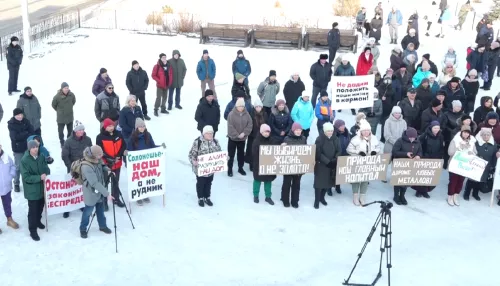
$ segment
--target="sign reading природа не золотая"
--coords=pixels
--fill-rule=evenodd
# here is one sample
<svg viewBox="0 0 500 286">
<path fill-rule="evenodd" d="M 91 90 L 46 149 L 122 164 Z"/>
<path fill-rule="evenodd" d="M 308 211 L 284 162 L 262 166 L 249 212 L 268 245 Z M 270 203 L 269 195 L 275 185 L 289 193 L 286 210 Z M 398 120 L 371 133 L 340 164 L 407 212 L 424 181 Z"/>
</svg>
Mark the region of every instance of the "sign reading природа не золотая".
<svg viewBox="0 0 500 286">
<path fill-rule="evenodd" d="M 287 175 L 311 173 L 314 171 L 316 145 L 261 145 L 259 151 L 259 175 Z"/>
</svg>

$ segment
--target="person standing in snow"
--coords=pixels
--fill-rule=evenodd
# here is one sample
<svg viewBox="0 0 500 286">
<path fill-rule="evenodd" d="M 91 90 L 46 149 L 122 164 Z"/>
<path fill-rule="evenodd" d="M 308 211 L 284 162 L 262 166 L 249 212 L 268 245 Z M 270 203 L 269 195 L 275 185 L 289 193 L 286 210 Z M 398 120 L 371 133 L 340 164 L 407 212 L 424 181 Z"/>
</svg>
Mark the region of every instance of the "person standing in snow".
<svg viewBox="0 0 500 286">
<path fill-rule="evenodd" d="M 128 89 L 130 94 L 136 95 L 136 101 L 140 102 L 145 121 L 151 119 L 148 115 L 147 103 L 146 102 L 145 93 L 148 87 L 149 83 L 149 79 L 146 71 L 144 71 L 136 60 L 132 61 L 132 66 L 131 70 L 127 74 L 126 81 L 126 85 Z"/>
<path fill-rule="evenodd" d="M 336 68 L 334 72 L 334 76 L 353 76 L 357 75 L 355 70 L 351 64 L 349 58 L 351 57 L 347 54 L 341 56 L 341 64 Z M 357 114 L 356 113 L 355 109 L 351 109 L 352 116 L 353 115 Z M 336 111 L 341 112 L 341 109 Z"/>
<path fill-rule="evenodd" d="M 440 122 L 444 127 L 444 120 L 442 112 L 442 104 L 439 100 L 435 98 L 431 102 L 429 107 L 424 110 L 421 114 L 420 133 L 421 134 L 425 133 L 431 122 L 436 121 Z M 452 105 L 456 106 L 456 108 L 462 108 L 462 105 L 460 101 L 456 100 L 454 100 Z"/>
<path fill-rule="evenodd" d="M 44 145 L 42 138 L 38 135 L 32 135 L 28 137 L 27 142 L 34 140 L 38 143 L 39 149 L 39 153 L 45 157 L 47 164 L 51 164 L 55 161 L 54 160 L 51 156 L 49 151 L 48 150 Z"/>
<path fill-rule="evenodd" d="M 383 26 L 383 22 L 382 17 L 380 14 L 376 13 L 374 17 L 371 21 L 370 24 L 370 28 L 369 37 L 374 39 L 375 41 L 374 45 L 380 45 L 379 40 L 380 42 L 381 36 L 381 30 Z"/>
<path fill-rule="evenodd" d="M 209 89 L 205 91 L 205 97 L 201 99 L 197 107 L 195 114 L 195 120 L 197 123 L 197 129 L 201 132 L 203 132 L 203 128 L 208 125 L 212 127 L 213 131 L 212 135 L 215 139 L 216 132 L 218 131 L 218 127 L 220 123 L 220 106 L 218 102 L 215 98 L 212 90 Z"/>
<path fill-rule="evenodd" d="M 407 34 L 410 34 L 410 32 L 412 29 L 416 32 L 415 33 L 418 40 L 419 31 L 418 26 L 418 18 L 419 20 L 418 12 L 416 9 L 413 14 L 409 17 L 408 21 L 407 30 L 406 29 Z M 418 49 L 418 48 L 419 47 L 415 48 Z"/>
<path fill-rule="evenodd" d="M 282 99 L 278 99 L 275 105 L 272 109 L 271 114 L 269 117 L 269 125 L 271 129 L 271 136 L 276 142 L 281 144 L 286 136 L 289 132 L 293 123 L 292 118 L 284 100 Z"/>
<path fill-rule="evenodd" d="M 413 87 L 407 91 L 407 97 L 400 101 L 399 106 L 401 110 L 408 127 L 411 127 L 417 130 L 420 130 L 421 119 L 421 115 L 423 110 L 423 107 L 420 101 L 416 99 L 416 91 Z"/>
<path fill-rule="evenodd" d="M 476 49 L 470 52 L 466 59 L 468 64 L 468 70 L 473 69 L 477 70 L 479 77 L 485 71 L 487 59 L 488 59 L 487 54 L 486 52 L 485 54 L 485 46 L 483 45 L 478 45 Z"/>
<path fill-rule="evenodd" d="M 173 94 L 175 90 L 175 108 L 182 110 L 180 103 L 181 89 L 184 85 L 184 81 L 187 71 L 185 63 L 183 59 L 181 59 L 181 53 L 177 50 L 172 51 L 172 58 L 168 60 L 169 65 L 173 68 L 173 76 L 171 85 L 169 87 L 168 110 L 172 110 L 173 100 Z"/>
<path fill-rule="evenodd" d="M 13 117 L 7 122 L 8 126 L 9 134 L 11 142 L 12 151 L 14 155 L 14 160 L 16 167 L 16 174 L 14 180 L 14 192 L 20 192 L 20 169 L 21 161 L 27 149 L 27 138 L 35 133 L 31 124 L 24 116 L 21 109 L 17 108 L 13 110 Z"/>
<path fill-rule="evenodd" d="M 332 29 L 330 30 L 328 34 L 327 39 L 329 50 L 329 63 L 331 67 L 333 61 L 334 61 L 337 51 L 340 47 L 340 32 L 338 28 L 338 24 L 339 23 L 335 22 L 332 25 Z"/>
<path fill-rule="evenodd" d="M 245 77 L 244 82 L 244 84 L 248 86 L 248 77 L 251 73 L 251 65 L 250 63 L 245 57 L 242 50 L 238 50 L 237 53 L 237 58 L 233 61 L 232 68 L 233 74 L 236 80 L 236 75 L 237 73 L 241 74 Z"/>
<path fill-rule="evenodd" d="M 16 107 L 21 109 L 26 119 L 28 119 L 33 127 L 35 134 L 42 136 L 41 135 L 41 107 L 39 102 L 36 96 L 32 92 L 32 90 L 30 86 L 24 88 L 24 93 L 20 95 L 20 97 L 17 102 L 17 106 Z"/>
<path fill-rule="evenodd" d="M 322 91 L 326 91 L 327 88 L 332 76 L 332 69 L 331 64 L 327 63 L 328 55 L 324 54 L 321 54 L 319 60 L 311 66 L 310 71 L 310 76 L 313 81 L 312 94 L 312 100 L 311 102 L 314 108 L 317 101 L 318 95 Z"/>
<path fill-rule="evenodd" d="M 493 99 L 489 96 L 482 96 L 480 100 L 480 106 L 474 111 L 473 116 L 473 121 L 478 125 L 482 123 L 486 120 L 488 114 L 492 112 L 494 112 L 493 105 Z M 474 135 L 474 130 L 473 133 Z"/>
<path fill-rule="evenodd" d="M 480 123 L 476 132 L 477 133 L 483 128 L 488 128 L 492 131 L 492 135 L 495 142 L 495 143 L 500 145 L 500 125 L 499 116 L 495 111 L 494 113 L 493 111 L 488 113 L 484 122 Z"/>
<path fill-rule="evenodd" d="M 169 89 L 173 82 L 174 73 L 173 68 L 167 60 L 166 54 L 162 53 L 159 55 L 159 59 L 153 68 L 152 74 L 152 78 L 156 81 L 157 90 L 155 103 L 154 108 L 154 114 L 157 118 L 159 116 L 158 111 L 161 106 L 161 114 L 169 114 L 166 108 L 166 105 Z"/>
<path fill-rule="evenodd" d="M 340 119 L 336 119 L 334 125 L 334 134 L 338 139 L 341 152 L 339 156 L 346 156 L 350 155 L 347 152 L 347 148 L 351 140 L 352 139 L 350 134 L 345 125 L 345 121 L 344 121 Z M 341 194 L 342 192 L 340 185 L 335 185 L 335 187 L 336 193 Z M 329 196 L 333 196 L 333 193 L 331 189 L 327 189 L 327 193 Z M 321 130 L 321 133 L 318 134 L 323 134 L 323 130 Z"/>
<path fill-rule="evenodd" d="M 389 31 L 391 39 L 390 45 L 391 44 L 397 44 L 399 26 L 401 26 L 403 18 L 401 12 L 393 6 L 391 11 L 388 15 L 388 18 L 386 24 L 389 25 Z"/>
<path fill-rule="evenodd" d="M 20 226 L 13 220 L 12 215 L 12 193 L 11 195 L 12 187 L 12 181 L 16 175 L 16 167 L 14 163 L 12 158 L 7 155 L 4 151 L 1 142 L 0 145 L 0 197 L 2 202 L 4 213 L 7 219 L 7 226 L 17 230 Z M 3 232 L 0 228 L 0 234 Z"/>
<path fill-rule="evenodd" d="M 210 198 L 211 196 L 211 190 L 212 184 L 214 177 L 214 173 L 202 176 L 198 176 L 198 156 L 205 155 L 222 151 L 221 147 L 218 142 L 214 137 L 214 131 L 211 125 L 205 125 L 202 130 L 202 135 L 195 139 L 190 150 L 188 158 L 192 166 L 192 169 L 195 174 L 197 183 L 196 184 L 196 188 L 198 200 L 198 205 L 203 208 L 205 204 L 211 207 L 213 204 Z"/>
<path fill-rule="evenodd" d="M 303 131 L 303 135 L 307 141 L 310 132 L 310 128 L 314 119 L 315 115 L 314 110 L 311 105 L 309 101 L 309 95 L 303 94 L 302 96 L 294 105 L 291 112 L 291 117 L 294 122 L 300 124 L 300 130 Z M 293 129 L 293 123 L 292 126 Z"/>
<path fill-rule="evenodd" d="M 317 119 L 317 124 L 318 134 L 322 134 L 323 132 L 323 125 L 328 122 L 332 123 L 335 118 L 335 112 L 332 108 L 331 101 L 328 96 L 328 94 L 325 90 L 321 94 L 320 98 L 318 98 L 318 101 L 316 105 L 317 107 L 314 112 Z"/>
<path fill-rule="evenodd" d="M 371 133 L 371 127 L 369 123 L 364 119 L 362 119 L 359 125 L 359 129 L 357 133 L 351 140 L 346 150 L 350 156 L 373 156 L 379 154 L 381 151 L 379 142 L 375 135 Z M 365 204 L 366 200 L 366 194 L 368 187 L 368 181 L 363 182 L 352 183 L 353 199 L 353 203 L 357 206 Z"/>
<path fill-rule="evenodd" d="M 415 52 L 419 48 L 420 44 L 419 40 L 416 34 L 416 30 L 412 28 L 413 29 L 410 29 L 407 35 L 402 39 L 401 44 L 403 50 L 405 50 L 411 42 L 412 43 L 414 44 L 414 48 Z"/>
<path fill-rule="evenodd" d="M 264 184 L 265 200 L 269 205 L 274 205 L 274 201 L 272 199 L 272 190 L 271 192 L 272 182 L 276 179 L 276 175 L 259 175 L 259 169 L 260 164 L 259 160 L 260 146 L 272 145 L 276 145 L 270 134 L 271 130 L 270 126 L 266 124 L 261 124 L 259 135 L 255 139 L 253 143 L 252 150 L 252 161 L 254 165 L 253 176 L 254 179 L 253 184 L 253 199 L 254 203 L 259 203 L 259 195 L 262 182 Z"/>
<path fill-rule="evenodd" d="M 436 35 L 436 38 L 444 38 L 445 36 L 448 32 L 451 25 L 450 23 L 452 19 L 452 15 L 449 6 L 446 6 L 445 10 L 443 11 L 442 9 L 442 14 L 439 20 L 441 25 L 440 31 L 441 32 Z"/>
<path fill-rule="evenodd" d="M 114 91 L 114 87 L 112 84 L 108 84 L 103 92 L 96 97 L 94 109 L 95 115 L 97 119 L 101 124 L 102 128 L 103 121 L 108 118 L 114 122 L 115 126 L 118 122 L 120 113 L 120 104 L 118 95 Z"/>
<path fill-rule="evenodd" d="M 119 121 L 119 127 L 120 125 L 122 135 L 126 142 L 128 142 L 130 137 L 132 133 L 135 129 L 135 123 L 137 118 L 145 119 L 143 113 L 141 109 L 137 104 L 136 100 L 136 96 L 131 94 L 127 98 L 125 105 L 120 112 Z"/>
<path fill-rule="evenodd" d="M 401 109 L 399 106 L 393 106 L 392 110 L 390 115 L 386 121 L 384 127 L 384 132 L 385 140 L 383 152 L 385 154 L 392 154 L 392 150 L 394 145 L 396 141 L 402 137 L 403 132 L 407 130 L 407 124 L 403 117 Z"/>
<path fill-rule="evenodd" d="M 86 239 L 88 235 L 87 229 L 90 217 L 95 209 L 99 230 L 106 234 L 110 234 L 113 232 L 107 227 L 106 218 L 104 214 L 104 201 L 116 199 L 107 191 L 109 190 L 105 187 L 107 178 L 111 173 L 111 171 L 107 166 L 102 163 L 101 159 L 103 155 L 103 150 L 98 145 L 94 145 L 91 147 L 87 147 L 83 153 L 84 162 L 81 166 L 81 173 L 82 179 L 86 182 L 82 187 L 83 197 L 85 206 L 83 211 L 79 229 L 81 238 Z"/>
<path fill-rule="evenodd" d="M 446 53 L 443 58 L 443 62 L 442 63 L 445 68 L 448 64 L 450 64 L 455 68 L 459 67 L 458 66 L 458 61 L 457 57 L 456 52 L 452 46 L 449 46 L 449 47 Z"/>
<path fill-rule="evenodd" d="M 303 174 L 296 174 L 294 175 L 284 175 L 283 180 L 281 196 L 281 200 L 286 208 L 290 207 L 290 203 L 293 208 L 298 208 L 298 204 L 300 191 L 300 184 L 301 178 Z M 303 145 L 307 144 L 307 138 L 302 135 L 304 133 L 301 125 L 296 121 L 292 126 L 290 133 L 285 137 L 283 145 Z M 307 101 L 306 105 L 312 110 L 311 106 Z M 291 191 L 291 201 L 290 198 L 290 189 Z"/>
<path fill-rule="evenodd" d="M 314 181 L 313 186 L 315 191 L 314 208 L 319 210 L 319 204 L 326 206 L 328 205 L 325 199 L 325 194 L 335 186 L 335 180 L 337 160 L 341 153 L 341 148 L 339 140 L 334 134 L 334 128 L 332 123 L 327 122 L 323 124 L 323 132 L 319 134 L 315 141 L 316 151 L 315 160 L 316 162 L 314 170 Z"/>
<path fill-rule="evenodd" d="M 70 91 L 69 86 L 66 82 L 61 83 L 61 88 L 53 98 L 52 103 L 52 108 L 56 111 L 57 115 L 58 134 L 61 147 L 64 145 L 64 126 L 67 130 L 67 139 L 71 136 L 73 125 L 74 116 L 73 113 L 73 108 L 76 102 L 76 98 L 74 94 Z"/>
<path fill-rule="evenodd" d="M 362 7 L 361 10 L 359 10 L 356 17 L 357 31 L 363 34 L 363 33 L 362 29 L 365 24 L 366 20 L 366 8 Z"/>
<path fill-rule="evenodd" d="M 72 134 L 65 142 L 62 148 L 61 156 L 63 161 L 66 168 L 67 173 L 71 173 L 71 167 L 72 163 L 83 158 L 83 151 L 88 147 L 92 147 L 92 142 L 91 138 L 86 135 L 85 131 L 85 127 L 80 121 L 76 120 L 74 125 Z M 64 218 L 68 218 L 70 214 L 69 212 L 64 212 L 63 215 Z M 81 210 L 83 211 L 83 207 Z"/>
<path fill-rule="evenodd" d="M 268 115 L 264 111 L 262 102 L 258 98 L 253 102 L 252 120 L 253 124 L 252 131 L 251 135 L 249 135 L 247 142 L 245 154 L 245 160 L 249 165 L 249 170 L 253 172 L 254 165 L 253 162 L 253 156 L 252 151 L 253 141 L 258 137 L 260 132 L 260 128 L 263 124 L 267 124 L 268 120 Z"/>
<path fill-rule="evenodd" d="M 394 71 L 398 70 L 404 64 L 403 62 L 402 53 L 400 48 L 396 46 L 392 49 L 390 59 L 390 69 L 392 69 Z"/>
<path fill-rule="evenodd" d="M 418 160 L 423 157 L 423 153 L 422 146 L 419 140 L 417 130 L 411 127 L 404 132 L 404 134 L 395 143 L 392 150 L 392 158 L 395 159 L 400 158 Z M 408 203 L 405 197 L 405 194 L 408 186 L 394 186 L 394 194 L 393 201 L 398 205 L 407 205 Z"/>
<path fill-rule="evenodd" d="M 294 72 L 291 76 L 290 80 L 286 82 L 285 86 L 284 87 L 283 92 L 287 107 L 291 110 L 297 101 L 305 90 L 305 86 L 300 77 L 298 72 Z"/>
<path fill-rule="evenodd" d="M 105 88 L 108 84 L 112 84 L 112 81 L 107 72 L 107 69 L 103 68 L 101 68 L 99 74 L 97 75 L 92 88 L 92 93 L 96 96 L 97 96 L 105 90 Z"/>
<path fill-rule="evenodd" d="M 237 73 L 234 75 L 233 84 L 231 89 L 231 93 L 233 97 L 234 98 L 239 91 L 243 92 L 245 94 L 245 98 L 246 100 L 250 100 L 251 99 L 249 86 L 245 83 L 246 78 L 243 74 Z"/>
<path fill-rule="evenodd" d="M 453 100 L 458 100 L 462 102 L 462 106 L 465 105 L 466 99 L 464 90 L 460 85 L 460 78 L 456 77 L 453 77 L 445 86 L 440 89 L 446 93 L 443 109 L 449 110 L 453 109 L 451 104 Z"/>
<path fill-rule="evenodd" d="M 203 97 L 206 89 L 207 83 L 210 90 L 214 91 L 214 96 L 217 100 L 217 94 L 216 94 L 214 81 L 216 74 L 216 66 L 214 61 L 209 56 L 208 50 L 204 49 L 201 60 L 198 62 L 196 72 L 198 77 L 201 82 L 201 87 L 202 97 Z"/>
<path fill-rule="evenodd" d="M 238 98 L 234 107 L 227 117 L 228 143 L 228 176 L 232 178 L 233 174 L 232 169 L 235 155 L 237 152 L 238 172 L 244 177 L 246 173 L 243 168 L 245 163 L 244 160 L 245 142 L 249 135 L 251 134 L 253 126 L 252 119 L 249 113 L 245 108 L 245 102 L 243 98 Z"/>
<path fill-rule="evenodd" d="M 376 69 L 377 61 L 380 55 L 380 51 L 378 47 L 377 46 L 377 41 L 375 38 L 371 37 L 372 38 L 369 38 L 368 42 L 365 48 L 370 48 L 371 53 L 373 56 L 373 64 L 371 69 L 370 70 Z M 368 74 L 370 74 L 369 72 Z"/>
<path fill-rule="evenodd" d="M 271 115 L 271 111 L 276 101 L 276 97 L 280 90 L 280 85 L 276 78 L 276 70 L 270 70 L 269 75 L 262 83 L 258 86 L 257 93 L 260 99 L 263 103 L 265 112 L 270 116 Z"/>
<path fill-rule="evenodd" d="M 9 71 L 8 90 L 9 95 L 12 95 L 13 92 L 20 92 L 17 87 L 18 83 L 19 70 L 22 63 L 23 57 L 23 50 L 19 45 L 19 41 L 18 37 L 14 36 L 10 38 L 10 43 L 6 50 L 7 66 Z"/>
<path fill-rule="evenodd" d="M 373 56 L 371 53 L 371 48 L 369 47 L 365 47 L 363 53 L 361 53 L 358 59 L 356 71 L 356 75 L 367 75 L 373 64 Z"/>
<path fill-rule="evenodd" d="M 493 42 L 494 38 L 494 34 L 493 25 L 491 21 L 487 20 L 478 33 L 476 39 L 476 43 L 479 45 L 483 45 L 488 46 Z"/>
<path fill-rule="evenodd" d="M 487 70 L 487 80 L 485 80 L 482 87 L 479 88 L 486 90 L 484 91 L 491 90 L 491 86 L 495 75 L 495 70 L 496 70 L 499 59 L 500 51 L 500 43 L 496 41 L 494 41 L 490 46 L 487 53 L 487 58 L 486 62 Z"/>
</svg>

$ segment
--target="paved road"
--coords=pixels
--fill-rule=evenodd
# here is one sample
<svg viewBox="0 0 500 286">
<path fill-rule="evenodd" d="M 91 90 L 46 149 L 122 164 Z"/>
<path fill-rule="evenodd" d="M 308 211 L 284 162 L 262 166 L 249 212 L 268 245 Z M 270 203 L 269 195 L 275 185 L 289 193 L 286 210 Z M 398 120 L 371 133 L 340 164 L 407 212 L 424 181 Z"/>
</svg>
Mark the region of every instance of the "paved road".
<svg viewBox="0 0 500 286">
<path fill-rule="evenodd" d="M 50 15 L 59 13 L 72 8 L 89 6 L 105 1 L 103 0 L 28 0 L 31 26 L 50 16 Z M 22 29 L 21 4 L 20 0 L 0 0 L 0 36 L 12 33 Z"/>
</svg>

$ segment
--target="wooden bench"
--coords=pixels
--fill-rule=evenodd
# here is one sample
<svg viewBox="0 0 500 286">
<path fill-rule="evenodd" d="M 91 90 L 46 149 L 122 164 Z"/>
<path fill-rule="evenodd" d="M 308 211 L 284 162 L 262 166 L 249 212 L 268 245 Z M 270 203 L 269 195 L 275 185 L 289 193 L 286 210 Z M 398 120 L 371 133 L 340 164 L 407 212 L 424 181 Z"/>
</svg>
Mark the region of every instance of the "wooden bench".
<svg viewBox="0 0 500 286">
<path fill-rule="evenodd" d="M 305 50 L 308 50 L 310 45 L 328 46 L 328 32 L 331 30 L 327 29 L 307 28 L 306 33 L 304 39 L 304 46 Z M 354 29 L 349 30 L 340 30 L 340 47 L 347 48 L 353 52 L 357 52 L 358 37 L 357 36 Z"/>
<path fill-rule="evenodd" d="M 234 40 L 244 40 L 244 47 L 248 47 L 250 40 L 250 35 L 253 28 L 251 25 L 242 25 L 224 24 L 208 23 L 206 27 L 201 27 L 200 38 L 200 44 L 204 44 L 210 41 L 210 38 L 214 38 Z"/>
<path fill-rule="evenodd" d="M 298 50 L 302 48 L 303 41 L 302 32 L 302 28 L 273 27 L 265 26 L 254 26 L 253 34 L 252 32 L 251 37 L 251 42 L 250 46 L 254 47 L 257 41 L 262 40 L 284 42 L 289 42 L 297 46 Z"/>
</svg>

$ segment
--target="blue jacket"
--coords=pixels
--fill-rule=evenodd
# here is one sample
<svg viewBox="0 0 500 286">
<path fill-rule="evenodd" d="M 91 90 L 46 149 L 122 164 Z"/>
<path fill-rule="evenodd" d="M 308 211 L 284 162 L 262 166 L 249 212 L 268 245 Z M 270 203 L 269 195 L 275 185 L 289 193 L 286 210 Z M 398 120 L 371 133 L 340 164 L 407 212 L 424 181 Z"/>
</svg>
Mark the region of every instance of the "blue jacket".
<svg viewBox="0 0 500 286">
<path fill-rule="evenodd" d="M 244 83 L 248 85 L 248 77 L 251 73 L 251 66 L 249 61 L 244 57 L 241 58 L 237 57 L 235 61 L 234 61 L 232 65 L 233 76 L 237 74 L 235 73 L 240 73 L 246 77 Z"/>
<path fill-rule="evenodd" d="M 138 141 L 137 148 L 134 143 L 130 141 L 128 145 L 127 143 L 127 150 L 130 151 L 136 151 L 154 148 L 157 147 L 150 133 L 148 131 L 147 135 L 144 133 L 139 134 L 138 139 Z M 147 145 L 146 143 L 145 136 L 147 136 L 149 137 L 149 141 Z"/>
<path fill-rule="evenodd" d="M 231 101 L 228 103 L 224 112 L 224 117 L 227 121 L 227 118 L 230 112 L 234 109 L 236 102 L 238 98 L 237 97 L 233 97 L 232 101 Z M 253 108 L 251 104 L 248 100 L 245 100 L 245 107 L 246 111 L 252 116 L 253 119 Z"/>
<path fill-rule="evenodd" d="M 47 158 L 51 157 L 50 156 L 50 152 L 44 147 L 43 141 L 41 137 L 37 135 L 32 135 L 28 137 L 27 142 L 32 141 L 30 140 L 35 140 L 36 137 L 38 137 L 40 142 L 39 149 L 39 154 L 43 155 L 46 159 L 46 161 L 48 161 Z"/>
<path fill-rule="evenodd" d="M 119 123 L 120 128 L 121 126 L 121 131 L 124 138 L 124 139 L 128 140 L 135 128 L 135 122 L 137 118 L 140 118 L 144 120 L 144 116 L 142 111 L 140 107 L 136 105 L 132 111 L 132 108 L 128 106 L 123 107 L 121 111 L 120 110 Z"/>
<path fill-rule="evenodd" d="M 317 121 L 318 130 L 324 123 L 329 122 L 333 123 L 333 119 L 334 119 L 336 115 L 336 111 L 332 110 L 331 102 L 330 98 L 327 102 L 322 102 L 321 98 L 318 98 L 318 101 L 316 105 L 315 111 L 315 115 L 318 120 Z"/>
<path fill-rule="evenodd" d="M 401 12 L 398 10 L 396 10 L 396 18 L 398 25 L 402 25 L 402 21 L 403 19 Z M 393 14 L 391 10 L 388 15 L 387 24 L 390 24 L 392 18 L 392 14 Z"/>
<path fill-rule="evenodd" d="M 428 77 L 431 73 L 430 71 L 426 71 L 424 72 L 420 66 L 417 70 L 417 71 L 413 77 L 412 81 L 413 83 L 413 87 L 417 88 L 418 87 L 419 87 L 421 82 L 424 78 L 428 78 Z"/>
<path fill-rule="evenodd" d="M 303 130 L 311 129 L 310 128 L 314 119 L 314 110 L 310 101 L 305 102 L 302 98 L 299 98 L 297 102 L 294 105 L 291 112 L 291 116 L 293 121 L 299 123 L 301 126 Z"/>
<path fill-rule="evenodd" d="M 431 92 L 433 96 L 433 98 L 435 98 L 437 94 L 437 93 L 440 89 L 440 85 L 435 81 L 431 87 Z"/>
<path fill-rule="evenodd" d="M 200 80 L 202 81 L 206 79 L 207 69 L 206 71 L 206 66 L 202 57 L 201 59 L 198 63 L 196 71 L 199 79 Z M 216 75 L 216 66 L 214 61 L 209 57 L 208 60 L 208 76 L 210 80 L 214 79 Z"/>
</svg>

